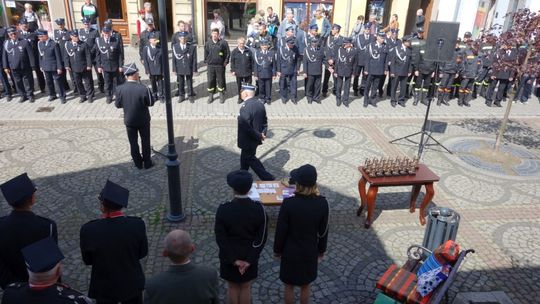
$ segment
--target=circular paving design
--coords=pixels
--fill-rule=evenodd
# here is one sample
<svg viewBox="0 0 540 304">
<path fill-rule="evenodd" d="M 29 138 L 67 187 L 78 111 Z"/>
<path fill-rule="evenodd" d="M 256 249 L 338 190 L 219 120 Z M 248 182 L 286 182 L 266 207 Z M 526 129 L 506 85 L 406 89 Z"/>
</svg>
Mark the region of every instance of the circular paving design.
<svg viewBox="0 0 540 304">
<path fill-rule="evenodd" d="M 511 224 L 504 225 L 494 231 L 493 236 L 502 248 L 504 248 L 517 263 L 521 266 L 531 266 L 538 267 L 540 264 L 540 244 L 538 241 L 538 237 L 540 234 L 540 224 L 532 223 L 529 224 L 525 223 L 513 223 Z"/>
<path fill-rule="evenodd" d="M 524 148 L 513 144 L 506 144 L 500 147 L 501 154 L 491 154 L 491 150 L 494 145 L 495 141 L 491 139 L 480 137 L 461 137 L 454 138 L 444 141 L 444 145 L 450 149 L 456 157 L 448 157 L 461 166 L 486 174 L 514 178 L 526 178 L 535 177 L 540 178 L 540 159 L 538 156 Z"/>
</svg>

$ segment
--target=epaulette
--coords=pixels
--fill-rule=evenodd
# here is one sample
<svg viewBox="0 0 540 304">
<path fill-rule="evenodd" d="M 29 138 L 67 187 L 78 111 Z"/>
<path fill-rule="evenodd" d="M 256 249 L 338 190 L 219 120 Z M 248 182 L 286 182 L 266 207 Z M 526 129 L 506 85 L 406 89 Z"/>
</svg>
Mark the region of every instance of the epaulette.
<svg viewBox="0 0 540 304">
<path fill-rule="evenodd" d="M 15 282 L 17 283 L 12 283 L 6 286 L 6 290 L 8 288 L 16 289 L 19 289 L 28 285 L 28 283 L 24 282 Z"/>
</svg>

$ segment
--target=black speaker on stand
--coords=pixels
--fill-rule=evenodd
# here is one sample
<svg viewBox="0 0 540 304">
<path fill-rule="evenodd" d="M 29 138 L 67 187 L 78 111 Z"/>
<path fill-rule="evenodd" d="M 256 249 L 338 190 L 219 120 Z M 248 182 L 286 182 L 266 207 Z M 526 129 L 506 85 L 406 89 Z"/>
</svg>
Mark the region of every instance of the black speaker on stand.
<svg viewBox="0 0 540 304">
<path fill-rule="evenodd" d="M 459 23 L 451 22 L 430 22 L 429 27 L 429 33 L 426 42 L 425 52 L 423 56 L 423 60 L 435 62 L 435 77 L 437 77 L 439 73 L 439 66 L 443 63 L 452 62 L 459 31 Z M 453 153 L 438 141 L 431 136 L 432 132 L 430 126 L 429 116 L 431 105 L 431 99 L 429 99 L 427 105 L 425 116 L 421 131 L 390 141 L 390 143 L 405 139 L 410 140 L 409 138 L 417 135 L 421 135 L 419 144 L 417 158 L 421 158 L 425 147 L 429 145 L 438 145 L 451 154 Z M 421 100 L 424 104 L 424 94 L 421 94 Z M 429 139 L 435 142 L 435 144 L 428 144 Z M 431 81 L 431 86 L 435 86 L 435 81 Z"/>
</svg>

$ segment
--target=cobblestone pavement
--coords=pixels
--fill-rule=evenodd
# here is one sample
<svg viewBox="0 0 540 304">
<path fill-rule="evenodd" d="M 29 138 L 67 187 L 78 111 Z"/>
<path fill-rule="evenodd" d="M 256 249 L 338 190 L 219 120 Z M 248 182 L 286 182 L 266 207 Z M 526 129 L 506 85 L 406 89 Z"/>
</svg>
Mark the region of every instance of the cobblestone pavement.
<svg viewBox="0 0 540 304">
<path fill-rule="evenodd" d="M 308 105 L 304 96 L 303 80 L 299 80 L 299 90 L 298 95 L 301 99 L 298 105 L 290 103 L 283 105 L 279 99 L 279 87 L 277 78 L 273 84 L 273 95 L 274 101 L 268 108 L 269 117 L 282 118 L 303 118 L 307 117 L 330 118 L 364 117 L 371 118 L 414 118 L 423 117 L 425 112 L 425 106 L 412 106 L 412 100 L 408 100 L 407 107 L 391 108 L 389 99 L 380 101 L 377 108 L 363 108 L 363 99 L 351 95 L 352 101 L 350 108 L 336 107 L 334 95 L 322 100 L 322 104 L 316 104 Z M 68 103 L 62 105 L 58 99 L 51 103 L 47 101 L 47 95 L 39 93 L 37 102 L 31 104 L 27 102 L 21 104 L 17 103 L 18 97 L 8 103 L 5 98 L 0 100 L 0 119 L 7 120 L 29 119 L 40 120 L 83 120 L 116 119 L 121 117 L 121 111 L 115 109 L 113 105 L 105 103 L 104 94 L 97 93 L 96 100 L 93 104 L 79 103 L 77 98 L 68 93 Z M 207 104 L 206 68 L 202 62 L 202 48 L 199 48 L 198 54 L 200 75 L 194 78 L 194 86 L 197 96 L 195 103 L 191 104 L 187 101 L 181 104 L 176 103 L 177 97 L 172 98 L 174 102 L 173 109 L 174 117 L 179 118 L 236 117 L 238 110 L 236 84 L 234 77 L 227 73 L 227 100 L 225 104 L 220 104 L 218 100 L 211 104 Z M 504 108 L 489 108 L 485 106 L 483 97 L 473 101 L 470 108 L 457 106 L 457 99 L 451 100 L 451 106 L 433 106 L 431 117 L 436 118 L 499 118 L 503 116 Z M 519 104 L 514 105 L 511 113 L 512 117 L 528 117 L 540 115 L 540 104 L 538 98 L 532 97 L 527 105 Z M 130 46 L 126 46 L 126 62 L 136 62 L 141 70 L 143 65 L 138 62 L 138 51 Z M 151 111 L 152 117 L 156 119 L 165 119 L 165 105 L 157 103 Z M 171 76 L 173 96 L 176 92 L 176 76 Z M 148 77 L 141 73 L 144 83 L 148 84 Z"/>
<path fill-rule="evenodd" d="M 187 219 L 182 224 L 170 224 L 162 219 L 168 207 L 166 170 L 160 155 L 152 156 L 158 165 L 149 170 L 137 170 L 131 164 L 125 129 L 120 121 L 103 122 L 95 121 L 0 121 L 0 182 L 27 170 L 38 186 L 36 212 L 54 219 L 58 223 L 60 244 L 65 256 L 64 281 L 85 292 L 89 282 L 89 268 L 84 266 L 80 256 L 78 234 L 81 224 L 99 216 L 97 195 L 107 177 L 131 189 L 128 214 L 142 216 L 147 223 L 150 251 L 143 264 L 148 277 L 163 270 L 169 265 L 161 255 L 163 238 L 171 229 L 182 228 L 190 231 L 197 246 L 193 262 L 218 267 L 217 248 L 213 234 L 214 214 L 218 204 L 232 197 L 225 181 L 225 174 L 239 166 L 239 151 L 236 147 L 236 127 L 233 119 L 178 120 L 175 127 L 181 166 L 183 204 Z M 382 188 L 378 197 L 374 224 L 370 230 L 363 229 L 363 218 L 356 217 L 355 210 L 359 202 L 356 184 L 359 177 L 356 167 L 367 157 L 414 155 L 416 144 L 405 141 L 389 145 L 388 140 L 417 131 L 421 123 L 421 119 L 272 119 L 269 137 L 257 152 L 270 172 L 281 177 L 300 164 L 311 163 L 318 168 L 321 191 L 331 203 L 331 218 L 328 251 L 320 266 L 319 275 L 313 286 L 314 303 L 368 303 L 376 297 L 375 282 L 391 263 L 403 264 L 407 247 L 412 244 L 421 244 L 424 230 L 418 222 L 418 213 L 410 214 L 408 210 L 408 187 Z M 534 303 L 540 296 L 540 249 L 537 238 L 540 233 L 540 174 L 534 170 L 526 171 L 526 177 L 516 174 L 504 175 L 479 166 L 474 168 L 462 159 L 464 151 L 451 155 L 434 146 L 427 150 L 423 160 L 442 178 L 437 184 L 433 204 L 453 208 L 462 215 L 457 241 L 465 248 L 474 248 L 477 252 L 468 257 L 450 294 L 452 299 L 458 291 L 484 291 L 501 290 L 507 293 L 515 303 Z M 270 235 L 260 261 L 260 274 L 253 286 L 254 303 L 282 303 L 283 288 L 278 278 L 279 263 L 272 258 L 273 235 L 279 208 L 267 207 L 270 218 Z M 496 129 L 491 120 L 449 120 L 445 133 L 433 135 L 450 148 L 463 139 L 475 138 L 479 142 L 492 140 Z M 538 164 L 540 153 L 540 119 L 523 119 L 510 125 L 508 137 L 512 142 L 508 147 L 527 150 L 529 162 Z M 162 121 L 155 121 L 152 126 L 152 142 L 156 150 L 166 151 L 166 124 Z M 10 211 L 1 197 L 0 216 Z M 220 297 L 225 298 L 225 288 L 221 281 Z"/>
</svg>

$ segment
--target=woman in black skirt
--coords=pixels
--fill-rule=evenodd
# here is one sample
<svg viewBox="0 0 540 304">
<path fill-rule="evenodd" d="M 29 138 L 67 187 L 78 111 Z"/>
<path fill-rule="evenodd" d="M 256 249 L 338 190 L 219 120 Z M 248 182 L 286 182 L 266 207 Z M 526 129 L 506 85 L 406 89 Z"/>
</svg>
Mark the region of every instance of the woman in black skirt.
<svg viewBox="0 0 540 304">
<path fill-rule="evenodd" d="M 220 205 L 216 213 L 215 228 L 216 241 L 219 248 L 220 270 L 220 276 L 228 282 L 228 304 L 251 304 L 251 283 L 258 275 L 258 260 L 267 238 L 267 215 L 261 203 L 252 201 L 247 195 L 253 183 L 253 179 L 250 173 L 244 170 L 232 171 L 227 176 L 227 183 L 234 191 L 234 200 Z"/>
<path fill-rule="evenodd" d="M 276 229 L 274 247 L 275 257 L 281 260 L 280 271 L 280 279 L 285 285 L 284 299 L 286 304 L 294 303 L 294 287 L 299 285 L 301 289 L 300 300 L 302 304 L 309 302 L 310 294 L 310 285 L 317 277 L 318 264 L 321 260 L 326 250 L 327 244 L 329 208 L 326 198 L 320 195 L 316 182 L 317 178 L 317 173 L 314 167 L 308 164 L 291 171 L 291 178 L 296 184 L 295 196 L 284 200 L 280 208 Z"/>
</svg>

